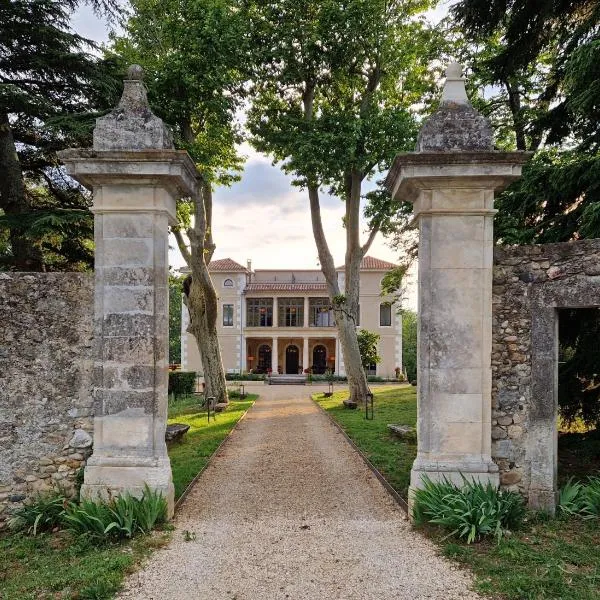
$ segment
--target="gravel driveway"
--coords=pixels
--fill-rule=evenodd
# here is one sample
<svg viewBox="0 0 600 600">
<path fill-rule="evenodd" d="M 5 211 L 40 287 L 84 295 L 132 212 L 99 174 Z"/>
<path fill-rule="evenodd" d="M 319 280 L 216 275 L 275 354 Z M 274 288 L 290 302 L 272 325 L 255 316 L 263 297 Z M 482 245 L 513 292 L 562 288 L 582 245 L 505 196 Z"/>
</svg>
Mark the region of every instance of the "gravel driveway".
<svg viewBox="0 0 600 600">
<path fill-rule="evenodd" d="M 402 512 L 333 425 L 308 398 L 310 388 L 269 386 L 260 389 L 261 396 L 188 496 L 176 519 L 172 542 L 166 548 L 155 552 L 142 570 L 129 577 L 119 598 L 151 600 L 250 600 L 309 599 L 313 600 L 471 599 L 480 598 L 469 590 L 471 577 L 440 557 L 432 544 L 411 529 Z M 195 533 L 194 541 L 184 541 L 185 530 Z"/>
</svg>

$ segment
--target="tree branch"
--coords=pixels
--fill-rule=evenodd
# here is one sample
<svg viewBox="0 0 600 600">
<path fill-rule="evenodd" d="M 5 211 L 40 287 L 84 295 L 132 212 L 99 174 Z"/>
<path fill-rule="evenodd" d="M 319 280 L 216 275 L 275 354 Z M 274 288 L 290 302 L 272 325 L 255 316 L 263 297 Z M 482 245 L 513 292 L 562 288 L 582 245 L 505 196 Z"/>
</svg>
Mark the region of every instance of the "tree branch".
<svg viewBox="0 0 600 600">
<path fill-rule="evenodd" d="M 177 227 L 172 228 L 172 232 L 174 235 L 180 252 L 182 256 L 188 267 L 192 266 L 191 265 L 191 254 L 184 239 L 181 230 Z"/>
<path fill-rule="evenodd" d="M 367 240 L 363 245 L 361 249 L 362 257 L 364 257 L 368 251 L 372 244 L 376 236 L 380 229 L 380 225 L 378 222 L 371 230 Z"/>
</svg>

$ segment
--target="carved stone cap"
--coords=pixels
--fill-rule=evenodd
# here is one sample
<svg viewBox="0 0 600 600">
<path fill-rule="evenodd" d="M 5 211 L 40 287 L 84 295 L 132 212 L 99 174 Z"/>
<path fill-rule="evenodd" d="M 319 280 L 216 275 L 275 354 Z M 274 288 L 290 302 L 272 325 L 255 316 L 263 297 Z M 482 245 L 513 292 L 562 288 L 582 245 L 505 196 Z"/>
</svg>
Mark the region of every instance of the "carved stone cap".
<svg viewBox="0 0 600 600">
<path fill-rule="evenodd" d="M 143 69 L 138 65 L 131 65 L 128 70 L 124 83 L 123 94 L 117 107 L 107 115 L 97 119 L 93 135 L 93 150 L 112 150 L 131 151 L 153 149 L 174 149 L 171 133 L 162 120 L 153 114 L 148 103 L 146 89 L 143 82 Z"/>
<path fill-rule="evenodd" d="M 473 151 L 489 151 L 493 149 L 493 132 L 490 122 L 473 108 L 468 99 L 465 88 L 465 82 L 462 76 L 462 67 L 457 63 L 451 63 L 446 70 L 446 80 L 443 91 L 440 107 L 424 124 L 418 136 L 416 152 L 450 152 Z"/>
</svg>

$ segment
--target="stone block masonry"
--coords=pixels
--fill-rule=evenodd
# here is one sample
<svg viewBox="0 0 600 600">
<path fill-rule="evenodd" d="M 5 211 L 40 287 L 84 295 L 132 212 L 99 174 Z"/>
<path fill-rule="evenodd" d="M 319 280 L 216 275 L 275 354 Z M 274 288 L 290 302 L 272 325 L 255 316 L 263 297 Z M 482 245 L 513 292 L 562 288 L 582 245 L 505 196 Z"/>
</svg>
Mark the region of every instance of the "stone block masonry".
<svg viewBox="0 0 600 600">
<path fill-rule="evenodd" d="M 556 492 L 557 388 L 557 356 L 558 340 L 556 326 L 559 308 L 600 306 L 600 239 L 565 243 L 529 246 L 497 247 L 494 254 L 493 291 L 492 380 L 492 456 L 499 467 L 501 487 L 524 493 L 534 506 L 553 510 Z"/>
<path fill-rule="evenodd" d="M 93 370 L 92 342 L 93 332 L 93 275 L 77 273 L 0 273 L 0 530 L 9 513 L 29 496 L 58 487 L 70 495 L 74 492 L 76 475 L 91 452 L 93 424 L 92 378 Z"/>
</svg>

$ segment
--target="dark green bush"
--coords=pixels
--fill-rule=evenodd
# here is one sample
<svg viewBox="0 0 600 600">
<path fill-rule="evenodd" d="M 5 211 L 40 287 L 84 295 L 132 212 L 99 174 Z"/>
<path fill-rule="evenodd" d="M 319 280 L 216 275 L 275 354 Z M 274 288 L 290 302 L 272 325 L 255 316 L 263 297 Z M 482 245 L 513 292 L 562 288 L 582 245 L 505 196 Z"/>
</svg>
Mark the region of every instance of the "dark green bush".
<svg viewBox="0 0 600 600">
<path fill-rule="evenodd" d="M 370 382 L 384 382 L 384 380 L 382 377 L 370 375 L 367 377 L 367 381 Z"/>
<path fill-rule="evenodd" d="M 63 493 L 57 492 L 50 492 L 45 494 L 40 494 L 14 512 L 8 522 L 9 528 L 18 531 L 24 531 L 30 535 L 34 536 L 41 532 L 51 530 L 61 525 L 61 519 L 65 506 L 69 502 Z"/>
<path fill-rule="evenodd" d="M 174 372 L 169 372 L 168 393 L 177 396 L 189 395 L 195 392 L 196 388 L 196 373 L 192 372 L 172 371 Z"/>
<path fill-rule="evenodd" d="M 265 374 L 247 373 L 225 373 L 226 380 L 231 381 L 261 381 L 265 380 Z"/>
<path fill-rule="evenodd" d="M 346 376 L 333 375 L 335 376 L 327 375 L 312 375 L 312 382 L 327 382 L 331 381 L 338 382 L 344 382 L 348 381 Z"/>
<path fill-rule="evenodd" d="M 463 485 L 460 487 L 445 479 L 441 482 L 432 482 L 427 476 L 423 476 L 423 488 L 416 491 L 413 515 L 416 524 L 431 523 L 451 530 L 449 534 L 465 541 L 469 544 L 484 537 L 493 536 L 499 541 L 506 531 L 517 529 L 521 526 L 526 512 L 522 496 L 518 493 L 499 490 L 488 482 L 485 486 L 481 483 L 470 481 L 463 477 Z"/>
</svg>

